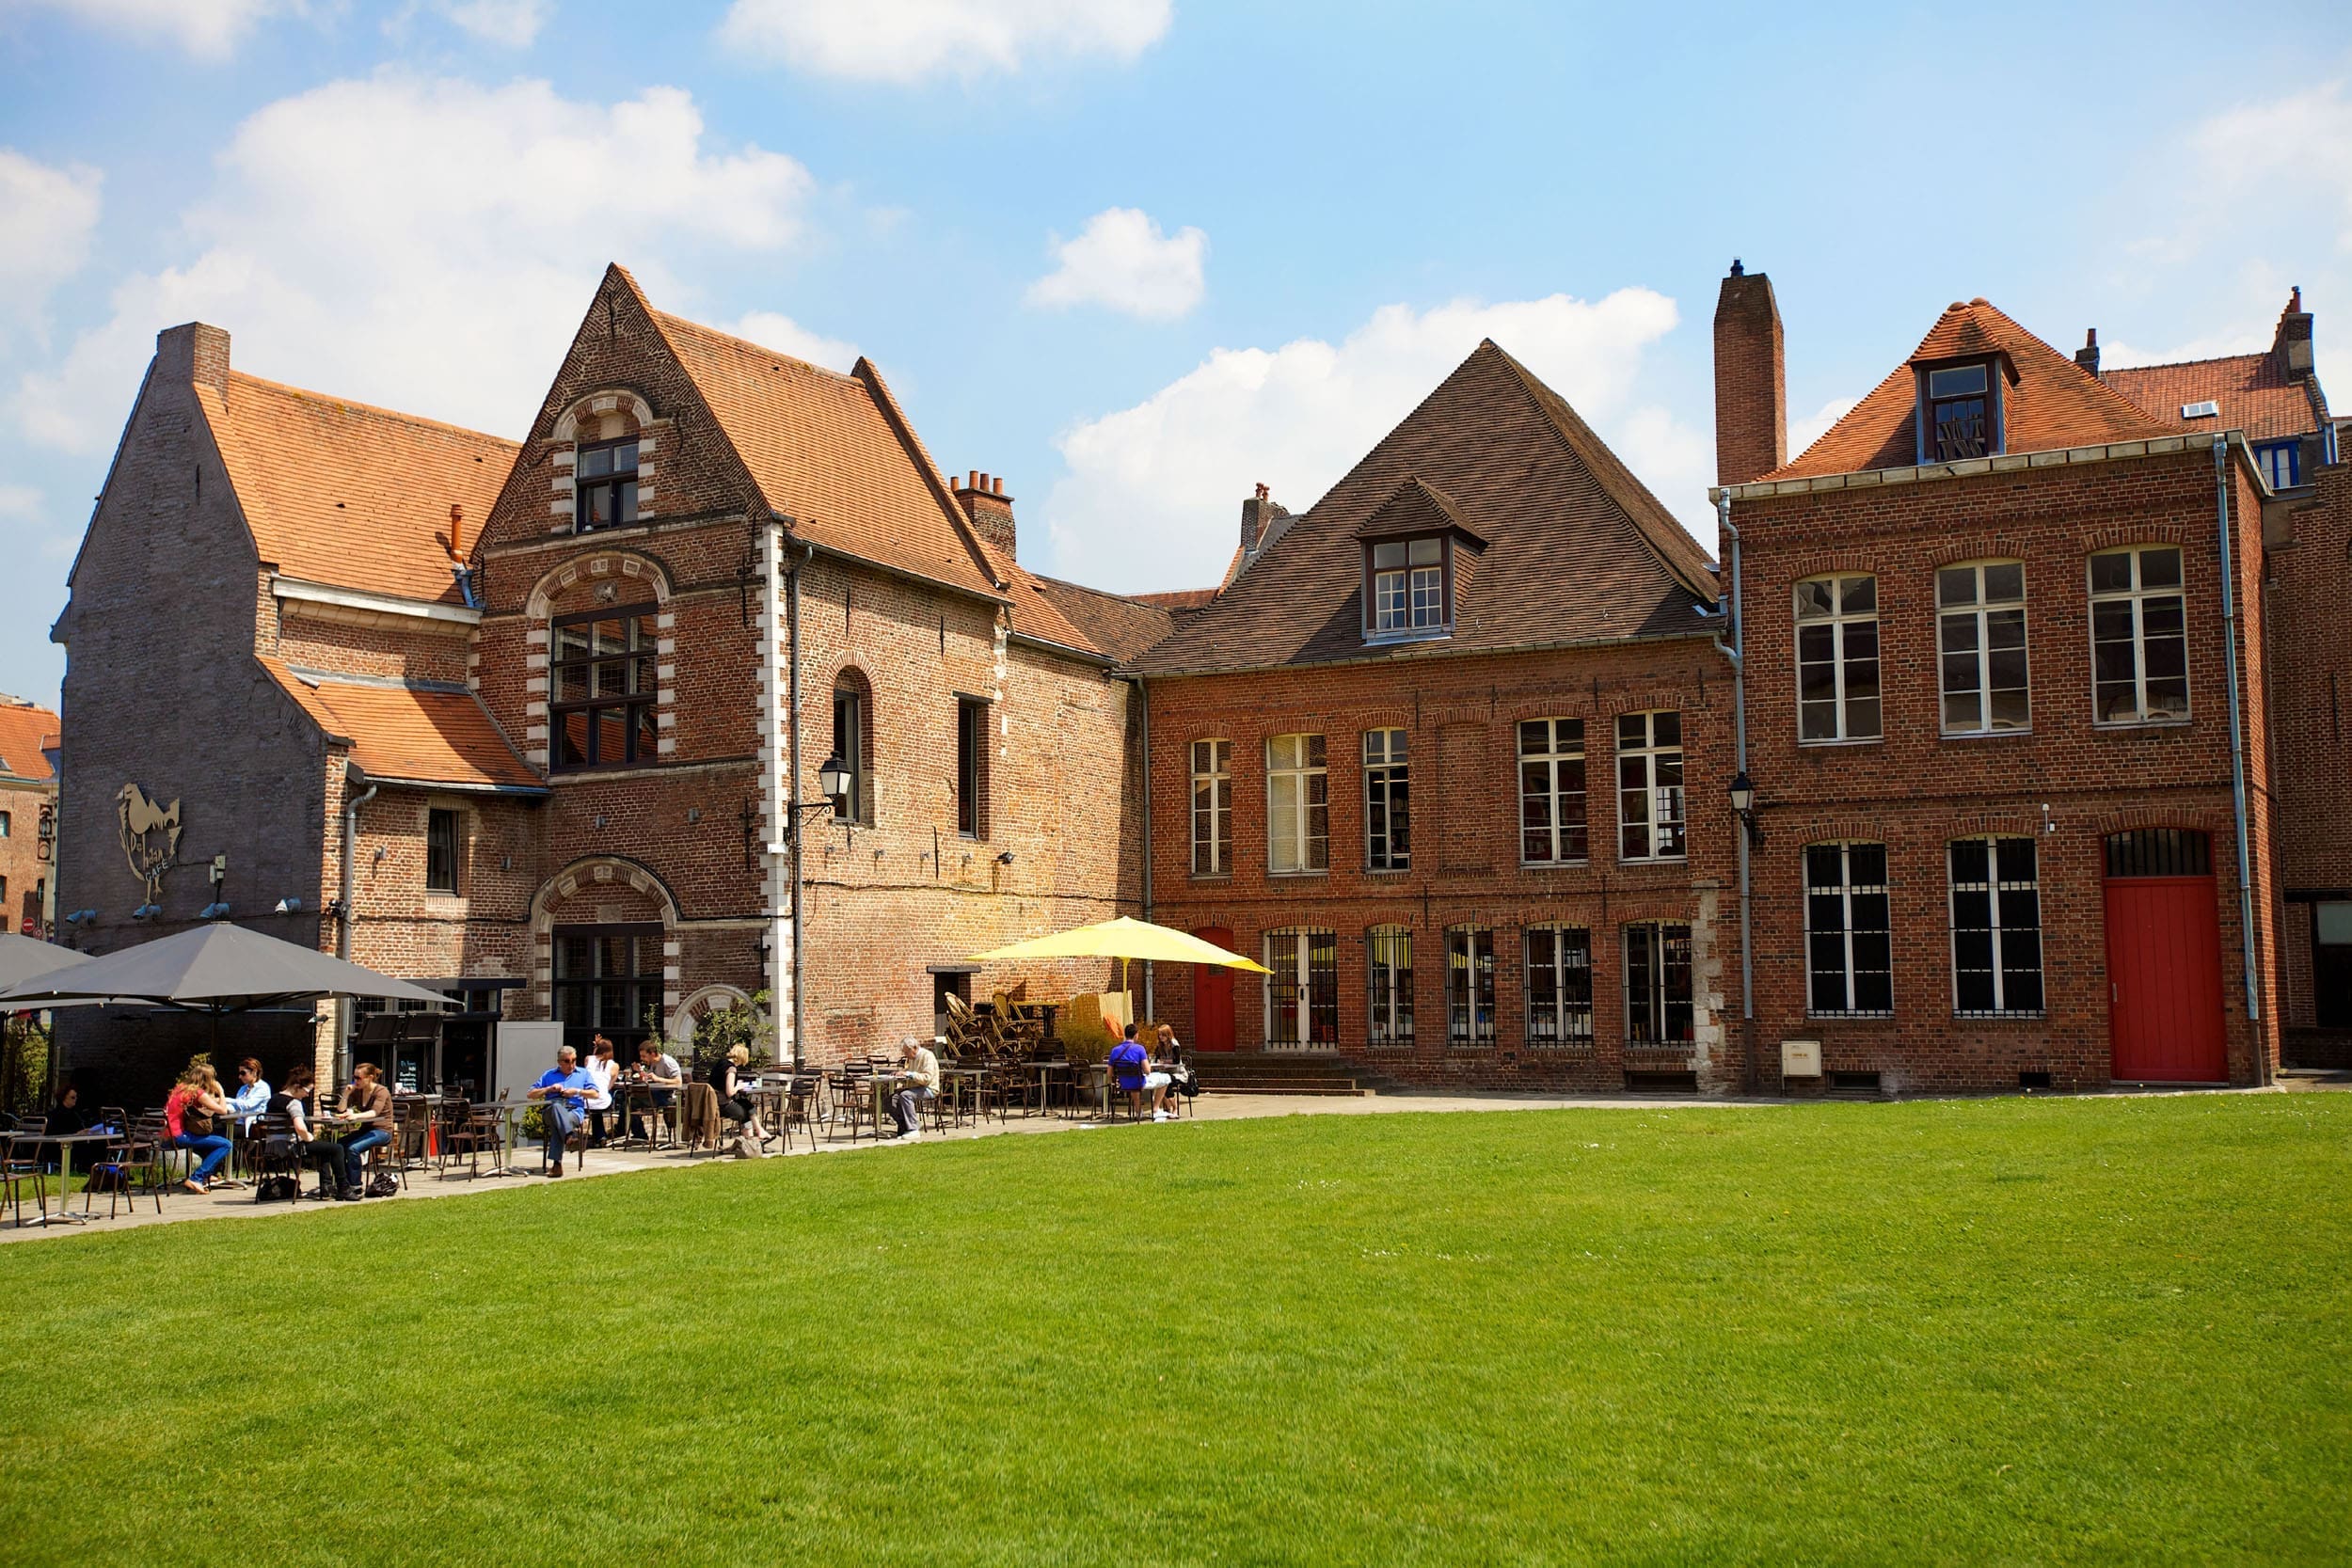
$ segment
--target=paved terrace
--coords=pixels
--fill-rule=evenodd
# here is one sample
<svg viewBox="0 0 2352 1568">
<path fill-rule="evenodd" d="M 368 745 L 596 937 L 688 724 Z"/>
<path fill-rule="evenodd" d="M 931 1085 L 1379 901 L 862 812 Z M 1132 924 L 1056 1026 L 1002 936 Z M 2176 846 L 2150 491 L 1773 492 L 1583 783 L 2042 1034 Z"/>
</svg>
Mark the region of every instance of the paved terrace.
<svg viewBox="0 0 2352 1568">
<path fill-rule="evenodd" d="M 1231 1121 L 1297 1116 L 1359 1116 L 1409 1113 L 1471 1113 L 1588 1108 L 1648 1114 L 1664 1111 L 1725 1112 L 1743 1109 L 1787 1109 L 1819 1100 L 1634 1095 L 1579 1097 L 1503 1093 L 1458 1095 L 1407 1092 L 1362 1097 L 1312 1097 L 1204 1094 L 1193 1102 L 1194 1114 L 1174 1124 L 1069 1119 L 1055 1116 L 1033 1116 L 924 1134 L 919 1145 L 1008 1135 L 1122 1131 L 1133 1136 L 1171 1136 L 1183 1123 Z M 431 1168 L 413 1171 L 399 1196 L 350 1204 L 310 1201 L 256 1204 L 251 1186 L 198 1196 L 175 1186 L 166 1192 L 160 1215 L 151 1197 L 141 1196 L 136 1212 L 105 1218 L 103 1194 L 87 1226 L 16 1227 L 11 1216 L 0 1223 L 0 1244 L 208 1219 L 336 1213 L 386 1203 L 442 1199 L 528 1185 L 543 1185 L 537 1145 L 525 1144 L 515 1151 L 516 1164 L 531 1175 L 470 1178 L 454 1163 L 446 1178 Z M 566 1169 L 565 1183 L 683 1168 L 733 1156 L 672 1148 L 592 1150 L 584 1166 L 575 1159 Z M 910 1146 L 889 1141 L 827 1139 L 821 1130 L 814 1149 L 802 1134 L 787 1154 L 777 1145 L 779 1159 L 866 1152 L 882 1157 L 902 1157 Z M 2352 1074 L 2285 1075 L 2273 1090 L 2221 1089 L 2165 1092 L 2249 1093 L 2352 1088 Z M 304 1191 L 315 1188 L 316 1174 L 305 1171 Z M 72 1212 L 82 1212 L 78 1194 Z"/>
</svg>

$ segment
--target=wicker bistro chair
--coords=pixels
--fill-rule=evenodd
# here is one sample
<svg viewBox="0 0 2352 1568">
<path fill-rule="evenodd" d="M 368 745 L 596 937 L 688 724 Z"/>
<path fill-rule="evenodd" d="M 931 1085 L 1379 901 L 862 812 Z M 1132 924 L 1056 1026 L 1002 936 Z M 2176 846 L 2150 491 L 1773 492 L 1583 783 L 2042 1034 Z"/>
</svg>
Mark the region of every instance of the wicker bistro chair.
<svg viewBox="0 0 2352 1568">
<path fill-rule="evenodd" d="M 23 1227 L 22 1199 L 26 1185 L 35 1191 L 37 1211 L 46 1208 L 46 1180 L 40 1168 L 40 1145 L 28 1141 L 45 1132 L 45 1118 L 19 1118 L 14 1131 L 0 1143 L 0 1201 L 13 1204 L 17 1226 Z"/>
</svg>

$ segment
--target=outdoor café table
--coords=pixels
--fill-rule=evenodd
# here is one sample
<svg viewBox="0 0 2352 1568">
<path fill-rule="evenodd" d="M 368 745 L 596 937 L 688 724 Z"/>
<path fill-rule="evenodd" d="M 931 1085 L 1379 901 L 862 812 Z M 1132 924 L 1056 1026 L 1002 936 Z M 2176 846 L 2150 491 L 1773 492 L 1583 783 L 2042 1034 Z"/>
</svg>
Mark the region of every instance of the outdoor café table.
<svg viewBox="0 0 2352 1568">
<path fill-rule="evenodd" d="M 474 1102 L 472 1110 L 489 1113 L 499 1119 L 501 1130 L 501 1148 L 494 1157 L 493 1166 L 484 1174 L 490 1176 L 529 1176 L 529 1171 L 511 1163 L 513 1153 L 519 1141 L 519 1119 L 536 1101 L 508 1100 L 502 1096 L 498 1101 Z"/>
<path fill-rule="evenodd" d="M 88 1216 L 70 1214 L 67 1211 L 67 1191 L 70 1186 L 73 1151 L 80 1146 L 92 1143 L 103 1144 L 118 1141 L 118 1134 L 98 1132 L 70 1133 L 19 1134 L 20 1142 L 54 1146 L 59 1148 L 58 1212 L 54 1215 L 48 1213 L 44 1205 L 40 1206 L 31 1225 L 43 1227 L 59 1224 L 83 1224 Z"/>
</svg>

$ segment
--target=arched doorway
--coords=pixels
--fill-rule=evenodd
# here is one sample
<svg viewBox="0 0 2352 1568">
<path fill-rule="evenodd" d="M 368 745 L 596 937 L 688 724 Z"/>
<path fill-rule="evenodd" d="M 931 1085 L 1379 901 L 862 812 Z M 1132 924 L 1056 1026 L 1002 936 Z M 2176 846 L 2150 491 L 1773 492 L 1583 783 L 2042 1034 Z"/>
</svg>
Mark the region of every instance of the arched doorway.
<svg viewBox="0 0 2352 1568">
<path fill-rule="evenodd" d="M 2150 828 L 2111 834 L 2105 841 L 2106 954 L 2110 990 L 2111 1075 L 2125 1082 L 2216 1083 L 2227 1080 L 2226 1045 L 2217 895 L 2208 834 L 2191 829 Z"/>
<path fill-rule="evenodd" d="M 1192 1048 L 1203 1051 L 1230 1052 L 1234 1049 L 1233 970 L 1221 966 L 1195 964 L 1193 970 L 1194 1021 Z M 1219 926 L 1196 929 L 1190 934 L 1229 951 L 1233 950 L 1233 932 Z"/>
</svg>

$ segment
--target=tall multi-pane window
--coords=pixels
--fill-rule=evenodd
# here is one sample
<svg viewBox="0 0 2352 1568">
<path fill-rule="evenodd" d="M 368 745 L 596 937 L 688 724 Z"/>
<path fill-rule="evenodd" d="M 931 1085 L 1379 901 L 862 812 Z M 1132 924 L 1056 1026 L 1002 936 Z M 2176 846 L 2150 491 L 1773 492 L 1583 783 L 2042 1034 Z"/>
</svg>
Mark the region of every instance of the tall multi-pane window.
<svg viewBox="0 0 2352 1568">
<path fill-rule="evenodd" d="M 1409 869 L 1410 828 L 1407 768 L 1407 732 L 1401 728 L 1371 730 L 1363 736 L 1366 811 L 1366 860 L 1368 870 L 1397 871 Z"/>
<path fill-rule="evenodd" d="M 958 698 L 957 710 L 958 765 L 956 797 L 959 836 L 982 841 L 989 836 L 988 803 L 989 746 L 988 739 L 989 703 L 976 698 Z"/>
<path fill-rule="evenodd" d="M 1290 734 L 1272 736 L 1267 742 L 1269 870 L 1275 873 L 1316 872 L 1327 869 L 1327 777 L 1325 736 L 1318 734 Z"/>
<path fill-rule="evenodd" d="M 1675 709 L 1619 715 L 1616 731 L 1620 835 L 1619 859 L 1626 861 L 1679 860 L 1686 857 L 1683 764 L 1679 714 Z"/>
<path fill-rule="evenodd" d="M 2034 1016 L 2044 1011 L 2036 843 L 2030 836 L 1985 836 L 1953 840 L 1948 845 L 1955 1012 L 1973 1016 Z"/>
<path fill-rule="evenodd" d="M 1799 685 L 1800 737 L 1805 741 L 1833 741 L 1879 738 L 1882 729 L 1879 643 L 1875 578 L 1866 575 L 1833 575 L 1800 581 L 1794 590 Z"/>
<path fill-rule="evenodd" d="M 853 675 L 837 681 L 834 694 L 834 754 L 847 769 L 846 790 L 835 800 L 834 819 L 863 825 L 871 825 L 872 784 L 868 771 L 868 717 L 865 687 Z"/>
<path fill-rule="evenodd" d="M 1443 581 L 1443 542 L 1437 537 L 1379 542 L 1373 545 L 1374 632 L 1397 632 L 1441 629 L 1445 622 Z"/>
<path fill-rule="evenodd" d="M 430 808 L 427 814 L 425 883 L 427 891 L 453 895 L 459 893 L 459 814 L 452 809 Z"/>
<path fill-rule="evenodd" d="M 1195 876 L 1222 875 L 1229 872 L 1232 836 L 1232 783 L 1230 773 L 1231 741 L 1204 738 L 1192 743 L 1192 871 Z"/>
<path fill-rule="evenodd" d="M 555 623 L 550 668 L 550 713 L 555 740 L 550 764 L 556 769 L 653 762 L 658 755 L 659 644 L 656 609 L 651 605 L 565 618 Z"/>
<path fill-rule="evenodd" d="M 1951 736 L 2026 730 L 2030 723 L 2024 564 L 2013 561 L 1967 563 L 1940 568 L 1936 575 L 1943 730 Z"/>
<path fill-rule="evenodd" d="M 1891 948 L 1885 845 L 1874 843 L 1832 843 L 1807 846 L 1804 852 L 1808 971 L 1808 1011 L 1817 1016 L 1878 1016 L 1892 1013 Z"/>
<path fill-rule="evenodd" d="M 1489 1046 L 1495 1042 L 1495 959 L 1492 929 L 1466 926 L 1451 927 L 1446 933 L 1447 948 L 1446 993 L 1449 1046 Z"/>
<path fill-rule="evenodd" d="M 634 523 L 638 516 L 638 440 L 630 438 L 579 447 L 575 465 L 576 532 L 584 532 Z"/>
<path fill-rule="evenodd" d="M 1414 1038 L 1414 992 L 1410 932 L 1403 927 L 1378 927 L 1367 933 L 1368 984 L 1368 1037 L 1370 1045 L 1410 1047 Z"/>
<path fill-rule="evenodd" d="M 1692 1042 L 1694 1020 L 1691 930 L 1687 925 L 1641 924 L 1625 927 L 1627 1040 L 1633 1045 L 1678 1045 Z"/>
<path fill-rule="evenodd" d="M 1593 1036 L 1590 932 L 1581 927 L 1536 924 L 1525 928 L 1526 979 L 1526 1040 L 1530 1047 L 1590 1046 Z"/>
<path fill-rule="evenodd" d="M 1584 724 L 1581 719 L 1533 719 L 1518 724 L 1518 758 L 1523 863 L 1541 864 L 1582 863 L 1588 858 Z"/>
<path fill-rule="evenodd" d="M 1263 939 L 1265 1039 L 1270 1047 L 1336 1044 L 1338 1010 L 1337 946 L 1335 933 L 1328 930 L 1294 928 L 1267 932 Z"/>
<path fill-rule="evenodd" d="M 2174 546 L 2141 546 L 2093 553 L 2089 562 L 2093 651 L 2094 719 L 2101 724 L 2148 723 L 2187 719 L 2189 712 L 2182 552 Z"/>
<path fill-rule="evenodd" d="M 557 927 L 552 931 L 552 999 L 555 1018 L 565 1025 L 565 1040 L 586 1056 L 594 1035 L 604 1034 L 627 1053 L 650 1032 L 663 997 L 663 927 L 649 924 Z"/>
</svg>

